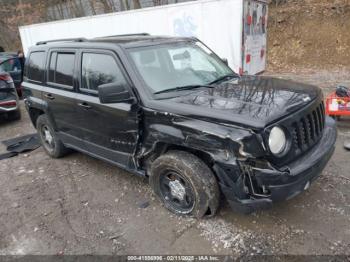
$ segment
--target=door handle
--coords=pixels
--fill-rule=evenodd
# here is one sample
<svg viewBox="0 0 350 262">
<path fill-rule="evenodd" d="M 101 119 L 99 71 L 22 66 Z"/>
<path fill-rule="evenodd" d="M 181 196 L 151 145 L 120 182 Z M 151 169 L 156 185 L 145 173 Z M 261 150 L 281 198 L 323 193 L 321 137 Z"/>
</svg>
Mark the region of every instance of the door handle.
<svg viewBox="0 0 350 262">
<path fill-rule="evenodd" d="M 47 93 L 46 95 L 45 93 L 45 97 L 51 100 L 55 99 L 55 98 L 51 93 Z"/>
<path fill-rule="evenodd" d="M 80 102 L 82 103 L 78 103 L 79 106 L 85 108 L 86 109 L 90 109 L 91 107 L 88 103 L 84 102 Z"/>
</svg>

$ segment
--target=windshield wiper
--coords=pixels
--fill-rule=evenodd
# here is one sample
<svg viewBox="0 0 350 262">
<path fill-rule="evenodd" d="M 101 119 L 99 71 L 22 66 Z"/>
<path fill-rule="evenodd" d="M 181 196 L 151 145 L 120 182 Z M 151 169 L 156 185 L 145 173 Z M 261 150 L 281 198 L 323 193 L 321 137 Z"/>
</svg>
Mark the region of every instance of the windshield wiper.
<svg viewBox="0 0 350 262">
<path fill-rule="evenodd" d="M 184 85 L 186 86 L 181 86 L 172 88 L 159 91 L 158 91 L 153 94 L 158 94 L 170 92 L 177 91 L 185 90 L 189 90 L 202 87 L 213 88 L 214 88 L 214 86 L 208 85 Z"/>
<path fill-rule="evenodd" d="M 217 79 L 209 83 L 209 85 L 214 84 L 220 82 L 224 80 L 238 77 L 238 75 L 234 74 L 228 74 L 226 75 L 225 75 L 221 77 L 220 77 Z"/>
</svg>

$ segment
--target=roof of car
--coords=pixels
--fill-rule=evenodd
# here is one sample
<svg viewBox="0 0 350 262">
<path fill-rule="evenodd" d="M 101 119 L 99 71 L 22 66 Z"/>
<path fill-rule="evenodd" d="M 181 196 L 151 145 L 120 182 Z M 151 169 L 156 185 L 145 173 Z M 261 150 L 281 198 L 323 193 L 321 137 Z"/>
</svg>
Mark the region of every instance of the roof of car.
<svg viewBox="0 0 350 262">
<path fill-rule="evenodd" d="M 90 39 L 80 38 L 66 39 L 62 39 L 46 41 L 37 42 L 37 46 L 45 47 L 48 46 L 53 47 L 51 46 L 60 47 L 73 47 L 88 46 L 94 43 L 109 44 L 115 44 L 120 45 L 127 48 L 130 47 L 145 46 L 149 45 L 165 43 L 170 42 L 175 42 L 184 41 L 192 38 L 186 37 L 182 37 L 160 36 L 156 36 L 145 34 L 137 34 L 133 35 L 125 35 L 107 36 L 94 38 Z"/>
<path fill-rule="evenodd" d="M 87 40 L 87 41 L 94 42 L 98 41 L 99 42 L 105 42 L 122 43 L 126 43 L 140 41 L 154 41 L 168 39 L 172 38 L 176 38 L 177 37 L 164 36 L 160 36 L 142 35 L 118 35 L 114 36 L 111 36 L 99 37 Z"/>
<path fill-rule="evenodd" d="M 125 47 L 141 46 L 145 45 L 154 44 L 158 44 L 168 42 L 175 42 L 187 40 L 191 39 L 187 37 L 182 37 L 162 36 L 140 35 L 132 35 L 128 36 L 121 36 L 101 37 L 87 40 L 90 42 L 96 42 L 113 43 L 117 44 L 122 45 Z"/>
</svg>

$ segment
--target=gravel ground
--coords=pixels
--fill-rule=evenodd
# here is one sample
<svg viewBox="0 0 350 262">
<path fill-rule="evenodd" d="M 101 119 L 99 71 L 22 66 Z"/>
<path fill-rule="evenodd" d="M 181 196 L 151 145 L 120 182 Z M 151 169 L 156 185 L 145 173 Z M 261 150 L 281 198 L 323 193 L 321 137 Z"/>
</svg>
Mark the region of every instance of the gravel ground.
<svg viewBox="0 0 350 262">
<path fill-rule="evenodd" d="M 27 154 L 0 161 L 0 255 L 9 254 L 178 254 L 227 254 L 236 256 L 249 254 L 346 254 L 350 255 L 350 179 L 349 166 L 350 152 L 343 150 L 343 144 L 346 139 L 350 139 L 350 119 L 343 119 L 338 124 L 339 134 L 336 151 L 320 178 L 304 193 L 291 200 L 277 204 L 271 209 L 254 213 L 249 216 L 233 213 L 224 202 L 216 218 L 199 220 L 176 216 L 167 211 L 153 195 L 145 179 L 131 175 L 121 169 L 79 153 L 73 153 L 62 159 L 50 159 L 41 148 Z M 320 85 L 328 94 L 331 86 L 348 80 L 348 72 L 322 72 L 279 74 L 279 76 Z M 35 132 L 24 109 L 22 120 L 13 122 L 0 121 L 0 140 Z M 0 145 L 0 152 L 4 152 L 4 147 Z"/>
</svg>

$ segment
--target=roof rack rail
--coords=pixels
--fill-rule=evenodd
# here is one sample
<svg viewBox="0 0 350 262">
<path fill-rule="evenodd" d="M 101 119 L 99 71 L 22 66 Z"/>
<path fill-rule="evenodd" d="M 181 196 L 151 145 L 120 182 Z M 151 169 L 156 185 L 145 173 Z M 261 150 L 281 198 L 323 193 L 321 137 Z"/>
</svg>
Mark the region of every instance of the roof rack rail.
<svg viewBox="0 0 350 262">
<path fill-rule="evenodd" d="M 88 40 L 85 38 L 67 38 L 65 39 L 57 39 L 53 40 L 41 41 L 37 42 L 36 45 L 43 45 L 48 43 L 57 42 L 83 42 Z"/>
<path fill-rule="evenodd" d="M 150 34 L 148 33 L 135 33 L 131 34 L 127 34 L 113 35 L 104 36 L 100 37 L 96 37 L 95 39 L 101 38 L 105 38 L 120 37 L 136 36 L 150 36 Z"/>
</svg>

